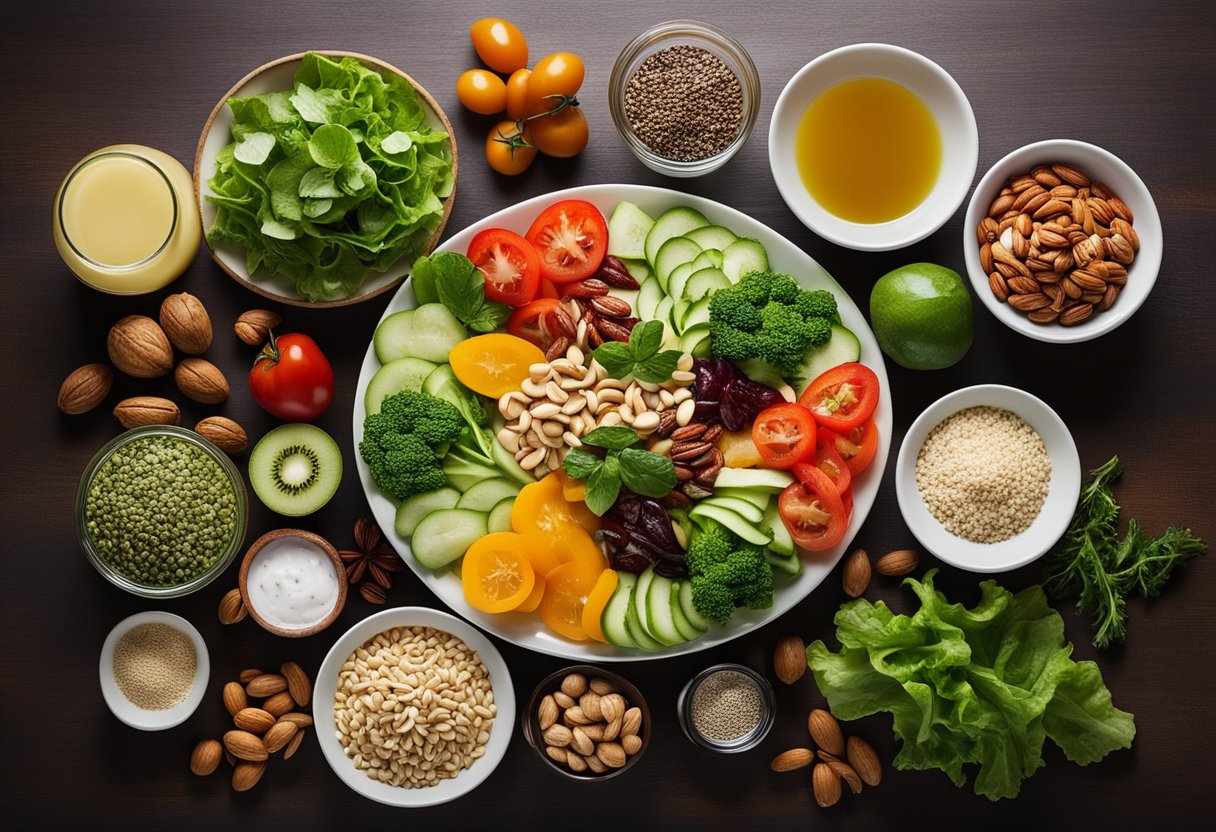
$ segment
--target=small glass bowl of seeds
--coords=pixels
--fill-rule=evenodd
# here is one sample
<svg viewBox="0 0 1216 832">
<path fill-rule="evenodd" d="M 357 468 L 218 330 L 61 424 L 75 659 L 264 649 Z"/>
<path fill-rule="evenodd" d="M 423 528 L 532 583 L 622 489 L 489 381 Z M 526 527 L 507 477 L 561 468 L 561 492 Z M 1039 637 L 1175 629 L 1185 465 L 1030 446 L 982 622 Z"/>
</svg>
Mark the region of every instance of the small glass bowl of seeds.
<svg viewBox="0 0 1216 832">
<path fill-rule="evenodd" d="M 758 71 L 742 44 L 719 28 L 696 20 L 675 20 L 656 25 L 635 37 L 621 52 L 613 66 L 609 82 L 609 106 L 614 123 L 627 146 L 643 164 L 657 172 L 674 177 L 696 177 L 718 169 L 734 156 L 748 139 L 757 120 L 761 93 Z"/>
<path fill-rule="evenodd" d="M 775 717 L 775 694 L 769 682 L 760 674 L 745 665 L 726 663 L 712 666 L 695 675 L 681 691 L 677 705 L 680 724 L 688 738 L 696 745 L 704 749 L 721 753 L 737 753 L 751 749 L 763 740 L 773 725 Z"/>
<path fill-rule="evenodd" d="M 75 512 L 77 535 L 90 563 L 110 582 L 132 594 L 152 599 L 185 596 L 207 585 L 226 569 L 244 543 L 248 517 L 248 496 L 240 473 L 228 456 L 199 434 L 176 426 L 157 425 L 132 429 L 114 438 L 99 450 L 82 473 L 76 493 Z"/>
</svg>

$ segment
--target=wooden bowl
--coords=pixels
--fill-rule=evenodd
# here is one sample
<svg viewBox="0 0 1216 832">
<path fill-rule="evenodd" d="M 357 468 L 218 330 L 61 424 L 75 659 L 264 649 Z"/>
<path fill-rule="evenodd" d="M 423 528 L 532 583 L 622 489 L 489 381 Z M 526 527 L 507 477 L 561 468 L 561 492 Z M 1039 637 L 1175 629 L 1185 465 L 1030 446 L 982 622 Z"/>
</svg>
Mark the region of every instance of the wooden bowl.
<svg viewBox="0 0 1216 832">
<path fill-rule="evenodd" d="M 325 539 L 309 531 L 291 528 L 274 530 L 265 534 L 252 544 L 246 553 L 239 571 L 239 588 L 244 605 L 250 616 L 262 627 L 275 635 L 292 638 L 309 636 L 324 630 L 337 619 L 345 605 L 348 585 L 344 566 L 336 548 Z M 258 554 L 267 544 L 285 537 L 295 537 L 321 548 L 329 558 L 337 575 L 338 583 L 338 597 L 331 612 L 317 624 L 301 629 L 288 629 L 269 623 L 251 601 L 247 585 L 249 568 Z"/>
<path fill-rule="evenodd" d="M 221 269 L 240 284 L 262 296 L 285 304 L 314 308 L 342 307 L 367 300 L 399 286 L 408 274 L 412 262 L 398 261 L 384 273 L 371 275 L 356 293 L 346 298 L 329 301 L 309 301 L 300 296 L 290 279 L 273 274 L 251 279 L 246 264 L 246 253 L 242 246 L 229 243 L 212 244 L 205 235 L 215 219 L 216 207 L 204 198 L 204 190 L 215 172 L 215 158 L 219 151 L 231 141 L 230 130 L 233 116 L 227 106 L 228 99 L 291 89 L 294 73 L 306 53 L 296 53 L 266 63 L 244 76 L 222 96 L 208 117 L 197 144 L 193 172 L 195 198 L 198 204 L 204 239 L 211 257 Z M 412 86 L 429 112 L 428 123 L 433 127 L 448 132 L 453 182 L 452 192 L 444 199 L 444 208 L 438 227 L 422 249 L 427 255 L 437 244 L 449 218 L 456 191 L 458 157 L 453 128 L 442 108 L 426 90 L 400 69 L 365 54 L 344 51 L 314 50 L 317 54 L 335 58 L 352 57 L 383 75 L 395 74 Z"/>
</svg>

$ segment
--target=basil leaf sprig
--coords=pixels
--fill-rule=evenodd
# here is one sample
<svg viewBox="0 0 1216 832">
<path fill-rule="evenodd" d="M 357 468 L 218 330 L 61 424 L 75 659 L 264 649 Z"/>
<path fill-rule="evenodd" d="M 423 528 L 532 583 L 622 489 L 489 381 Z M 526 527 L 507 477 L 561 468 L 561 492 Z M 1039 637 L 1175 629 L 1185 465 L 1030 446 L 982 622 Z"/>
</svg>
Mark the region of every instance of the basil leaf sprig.
<svg viewBox="0 0 1216 832">
<path fill-rule="evenodd" d="M 676 486 L 677 480 L 672 459 L 634 446 L 641 442 L 639 435 L 630 428 L 623 426 L 606 426 L 595 429 L 581 438 L 583 445 L 602 450 L 602 457 L 584 447 L 571 449 L 564 458 L 563 466 L 568 476 L 585 481 L 587 507 L 599 517 L 609 510 L 616 501 L 622 486 L 637 494 L 657 498 L 665 496 Z"/>
<path fill-rule="evenodd" d="M 613 378 L 623 378 L 631 373 L 638 381 L 659 384 L 669 381 L 682 353 L 674 349 L 661 351 L 665 327 L 661 321 L 645 321 L 635 325 L 631 331 L 629 342 L 606 342 L 594 350 L 593 356 Z"/>
<path fill-rule="evenodd" d="M 410 278 L 418 304 L 441 302 L 466 326 L 477 332 L 493 332 L 511 315 L 511 307 L 486 299 L 483 274 L 465 255 L 455 252 L 438 252 L 429 256 L 420 256 L 413 265 Z"/>
</svg>

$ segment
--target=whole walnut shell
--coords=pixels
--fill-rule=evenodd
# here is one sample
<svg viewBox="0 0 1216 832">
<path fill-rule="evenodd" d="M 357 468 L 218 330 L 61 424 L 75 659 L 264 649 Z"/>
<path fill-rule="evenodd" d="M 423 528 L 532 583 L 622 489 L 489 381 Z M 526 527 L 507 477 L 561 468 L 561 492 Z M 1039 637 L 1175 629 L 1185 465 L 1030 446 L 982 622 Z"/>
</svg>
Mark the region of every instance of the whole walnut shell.
<svg viewBox="0 0 1216 832">
<path fill-rule="evenodd" d="M 195 296 L 184 292 L 166 297 L 161 305 L 159 317 L 161 327 L 174 347 L 183 353 L 190 355 L 202 355 L 209 347 L 212 340 L 212 325 L 208 314 L 201 301 Z"/>
<path fill-rule="evenodd" d="M 170 400 L 157 397 L 140 396 L 122 400 L 114 409 L 113 413 L 123 427 L 129 429 L 149 425 L 180 425 L 181 414 L 178 406 Z"/>
<path fill-rule="evenodd" d="M 225 400 L 231 391 L 224 374 L 214 365 L 204 359 L 191 357 L 183 360 L 179 363 L 175 372 L 175 380 L 182 393 L 192 400 L 205 404 L 217 404 Z"/>
<path fill-rule="evenodd" d="M 75 370 L 65 379 L 59 391 L 57 402 L 58 408 L 65 414 L 74 415 L 81 414 L 93 409 L 103 401 L 110 392 L 114 376 L 113 368 L 104 363 L 95 363 L 82 366 Z"/>
<path fill-rule="evenodd" d="M 270 330 L 278 326 L 281 322 L 281 317 L 272 311 L 261 309 L 252 309 L 241 314 L 234 325 L 234 330 L 239 339 L 244 343 L 250 346 L 260 346 L 268 340 Z"/>
<path fill-rule="evenodd" d="M 152 378 L 166 375 L 173 367 L 172 348 L 164 332 L 156 322 L 146 316 L 130 315 L 119 320 L 110 330 L 107 341 L 107 350 L 112 363 L 121 371 L 137 378 Z"/>
<path fill-rule="evenodd" d="M 211 416 L 202 420 L 195 426 L 194 430 L 229 455 L 238 455 L 244 452 L 248 443 L 248 438 L 246 433 L 239 424 L 232 420 L 221 416 Z"/>
</svg>

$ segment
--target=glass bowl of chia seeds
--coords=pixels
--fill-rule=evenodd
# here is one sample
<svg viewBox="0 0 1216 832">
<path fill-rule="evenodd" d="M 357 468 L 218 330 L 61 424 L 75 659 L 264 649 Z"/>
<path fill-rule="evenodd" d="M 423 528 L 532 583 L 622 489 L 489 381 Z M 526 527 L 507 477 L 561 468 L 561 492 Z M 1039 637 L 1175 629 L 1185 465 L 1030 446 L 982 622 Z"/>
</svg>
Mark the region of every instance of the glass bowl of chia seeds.
<svg viewBox="0 0 1216 832">
<path fill-rule="evenodd" d="M 242 477 L 232 461 L 212 443 L 192 431 L 172 426 L 157 425 L 132 429 L 116 437 L 99 450 L 83 472 L 77 489 L 75 513 L 78 538 L 91 564 L 111 583 L 133 594 L 153 598 L 185 596 L 207 585 L 227 568 L 243 544 L 247 526 L 248 498 Z"/>
<path fill-rule="evenodd" d="M 680 724 L 686 735 L 694 744 L 704 749 L 721 753 L 736 753 L 746 751 L 758 745 L 772 728 L 775 718 L 775 695 L 771 685 L 762 675 L 742 664 L 725 663 L 712 666 L 695 675 L 685 686 L 679 695 L 677 706 Z"/>
<path fill-rule="evenodd" d="M 747 141 L 758 117 L 761 91 L 758 71 L 742 44 L 719 28 L 696 20 L 673 20 L 647 29 L 627 44 L 614 63 L 609 80 L 609 106 L 613 121 L 627 146 L 643 164 L 657 172 L 674 177 L 694 177 L 714 171 L 732 158 Z"/>
</svg>

